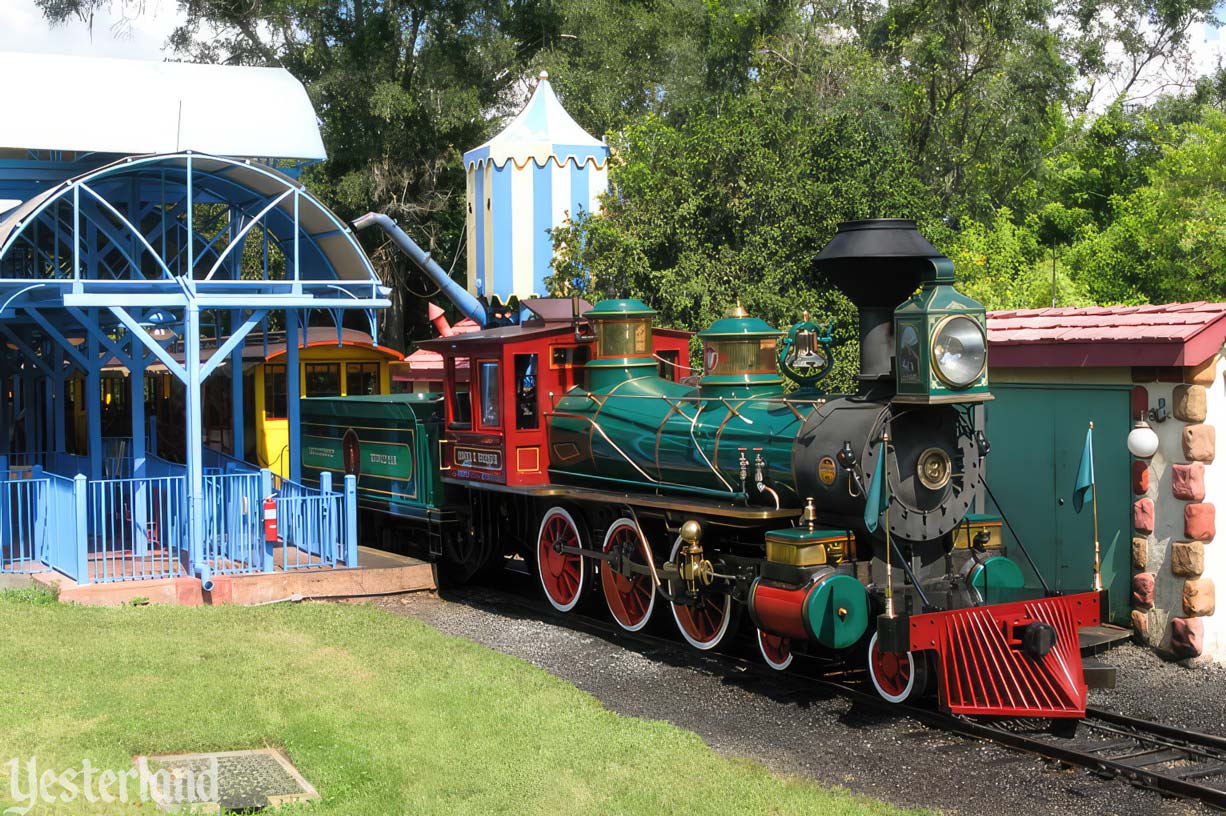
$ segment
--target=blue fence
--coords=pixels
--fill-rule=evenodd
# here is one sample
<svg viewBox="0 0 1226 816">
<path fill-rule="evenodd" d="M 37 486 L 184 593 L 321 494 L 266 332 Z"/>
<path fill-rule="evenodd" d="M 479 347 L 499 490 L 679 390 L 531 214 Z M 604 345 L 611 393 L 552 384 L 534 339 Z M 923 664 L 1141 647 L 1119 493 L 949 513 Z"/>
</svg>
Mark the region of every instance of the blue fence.
<svg viewBox="0 0 1226 816">
<path fill-rule="evenodd" d="M 83 458 L 61 453 L 33 453 L 0 457 L 0 572 L 35 572 L 52 568 L 82 584 L 176 577 L 205 565 L 214 574 L 234 574 L 357 565 L 356 491 L 354 477 L 346 477 L 342 491 L 333 491 L 329 474 L 324 474 L 318 491 L 236 461 L 221 462 L 225 472 L 209 472 L 204 479 L 201 551 L 189 553 L 187 481 L 184 467 L 149 455 L 145 461 L 146 478 L 107 478 L 91 482 L 81 473 L 87 464 Z M 266 497 L 274 500 L 279 530 L 275 541 L 266 540 L 263 504 Z"/>
<path fill-rule="evenodd" d="M 281 542 L 275 567 L 285 570 L 318 567 L 357 566 L 356 503 L 355 479 L 350 476 L 345 479 L 345 493 L 337 493 L 332 490 L 331 474 L 324 472 L 321 476 L 320 489 L 316 491 L 287 479 L 273 480 L 279 487 L 276 499 L 278 530 Z"/>
<path fill-rule="evenodd" d="M 206 470 L 216 473 L 230 473 L 234 472 L 251 473 L 259 473 L 259 467 L 243 460 L 209 447 L 203 447 L 203 463 Z"/>
<path fill-rule="evenodd" d="M 46 506 L 47 479 L 42 477 L 41 468 L 35 466 L 36 478 L 19 478 L 0 482 L 0 572 L 25 572 L 38 571 L 47 560 L 47 549 L 49 542 L 48 529 L 51 519 Z"/>
<path fill-rule="evenodd" d="M 214 574 L 229 574 L 254 572 L 272 568 L 265 551 L 262 506 L 262 475 L 258 472 L 209 475 L 204 476 L 204 550 L 202 560 L 208 564 Z"/>
<path fill-rule="evenodd" d="M 185 481 L 182 477 L 156 477 L 140 479 L 106 479 L 89 483 L 87 497 L 87 526 L 90 582 L 107 582 L 172 577 L 183 574 L 186 532 Z"/>
<path fill-rule="evenodd" d="M 47 508 L 51 521 L 48 532 L 49 538 L 46 564 L 80 583 L 88 580 L 88 563 L 85 536 L 77 522 L 79 510 L 83 514 L 87 503 L 85 476 L 66 478 L 53 474 L 47 474 Z"/>
</svg>

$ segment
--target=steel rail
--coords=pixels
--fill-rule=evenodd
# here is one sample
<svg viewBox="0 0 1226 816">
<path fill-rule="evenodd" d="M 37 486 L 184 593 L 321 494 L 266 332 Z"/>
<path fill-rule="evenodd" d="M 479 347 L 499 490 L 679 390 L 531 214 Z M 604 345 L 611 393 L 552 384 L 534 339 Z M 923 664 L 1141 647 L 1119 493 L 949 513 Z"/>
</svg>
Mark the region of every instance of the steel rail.
<svg viewBox="0 0 1226 816">
<path fill-rule="evenodd" d="M 831 691 L 859 705 L 907 717 L 935 729 L 993 743 L 1088 770 L 1109 778 L 1122 778 L 1131 783 L 1170 796 L 1196 801 L 1226 812 L 1226 789 L 1180 777 L 1180 769 L 1191 775 L 1221 776 L 1226 781 L 1226 737 L 1198 732 L 1089 707 L 1082 725 L 1132 740 L 1137 744 L 1123 756 L 1109 756 L 1094 747 L 1076 748 L 1071 739 L 1047 735 L 1040 737 L 1009 730 L 1005 725 L 1020 718 L 994 723 L 959 715 L 948 714 L 922 705 L 891 703 L 842 679 L 793 671 L 775 671 L 756 660 L 721 652 L 694 652 L 673 639 L 640 631 L 631 633 L 609 621 L 574 612 L 562 614 L 516 591 L 502 588 L 518 602 L 566 628 L 634 643 L 651 650 L 668 649 L 710 666 L 712 661 L 733 667 L 743 677 L 747 675 L 775 684 L 776 688 L 794 694 L 813 689 Z M 1218 763 L 1223 766 L 1220 774 L 1212 769 L 1175 768 L 1164 771 L 1119 760 L 1160 753 L 1153 748 L 1184 754 L 1153 763 L 1160 766 L 1182 761 Z"/>
</svg>

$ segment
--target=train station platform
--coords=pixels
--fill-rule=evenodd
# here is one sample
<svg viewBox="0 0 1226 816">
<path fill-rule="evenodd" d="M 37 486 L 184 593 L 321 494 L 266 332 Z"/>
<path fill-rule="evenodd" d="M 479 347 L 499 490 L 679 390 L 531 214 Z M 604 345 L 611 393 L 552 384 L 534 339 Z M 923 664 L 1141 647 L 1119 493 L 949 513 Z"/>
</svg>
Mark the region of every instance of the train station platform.
<svg viewBox="0 0 1226 816">
<path fill-rule="evenodd" d="M 225 604 L 252 605 L 298 600 L 358 598 L 437 589 L 435 566 L 419 559 L 359 546 L 357 567 L 322 566 L 314 567 L 279 568 L 271 572 L 214 576 L 212 591 L 204 591 L 200 579 L 188 575 L 156 579 L 80 584 L 55 570 L 30 575 L 32 583 L 57 588 L 60 601 L 85 605 L 123 605 L 142 602 L 193 606 Z"/>
</svg>

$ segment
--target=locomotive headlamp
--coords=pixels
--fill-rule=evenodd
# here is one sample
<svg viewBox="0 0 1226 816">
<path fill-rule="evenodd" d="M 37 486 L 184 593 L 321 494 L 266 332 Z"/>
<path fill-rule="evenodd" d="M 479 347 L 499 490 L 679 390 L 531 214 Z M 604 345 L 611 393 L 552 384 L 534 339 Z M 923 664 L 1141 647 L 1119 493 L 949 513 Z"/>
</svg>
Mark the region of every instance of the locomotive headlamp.
<svg viewBox="0 0 1226 816">
<path fill-rule="evenodd" d="M 957 388 L 964 388 L 976 382 L 982 375 L 986 362 L 986 338 L 983 330 L 977 321 L 965 315 L 951 315 L 940 322 L 933 333 L 932 356 L 935 371 L 940 379 L 948 385 Z"/>
<path fill-rule="evenodd" d="M 924 404 L 983 402 L 992 399 L 988 386 L 986 312 L 982 304 L 958 291 L 954 286 L 954 264 L 947 258 L 940 257 L 929 260 L 931 265 L 922 276 L 922 289 L 895 309 L 893 368 L 898 391 L 894 401 Z"/>
</svg>

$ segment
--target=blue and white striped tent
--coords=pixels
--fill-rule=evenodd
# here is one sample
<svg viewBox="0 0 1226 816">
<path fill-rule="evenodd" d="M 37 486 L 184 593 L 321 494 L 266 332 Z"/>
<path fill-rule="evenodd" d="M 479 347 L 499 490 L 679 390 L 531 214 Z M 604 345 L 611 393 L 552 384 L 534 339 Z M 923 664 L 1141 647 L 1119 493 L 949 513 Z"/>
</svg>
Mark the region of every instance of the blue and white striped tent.
<svg viewBox="0 0 1226 816">
<path fill-rule="evenodd" d="M 607 190 L 608 147 L 579 126 L 563 108 L 552 90 L 547 73 L 542 71 L 538 85 L 527 105 L 501 133 L 482 145 L 463 154 L 467 173 L 467 229 L 468 289 L 475 295 L 497 296 L 505 303 L 513 294 L 522 298 L 547 294 L 543 279 L 551 274 L 552 244 L 549 231 L 582 210 L 589 213 L 598 207 L 598 196 Z"/>
</svg>

